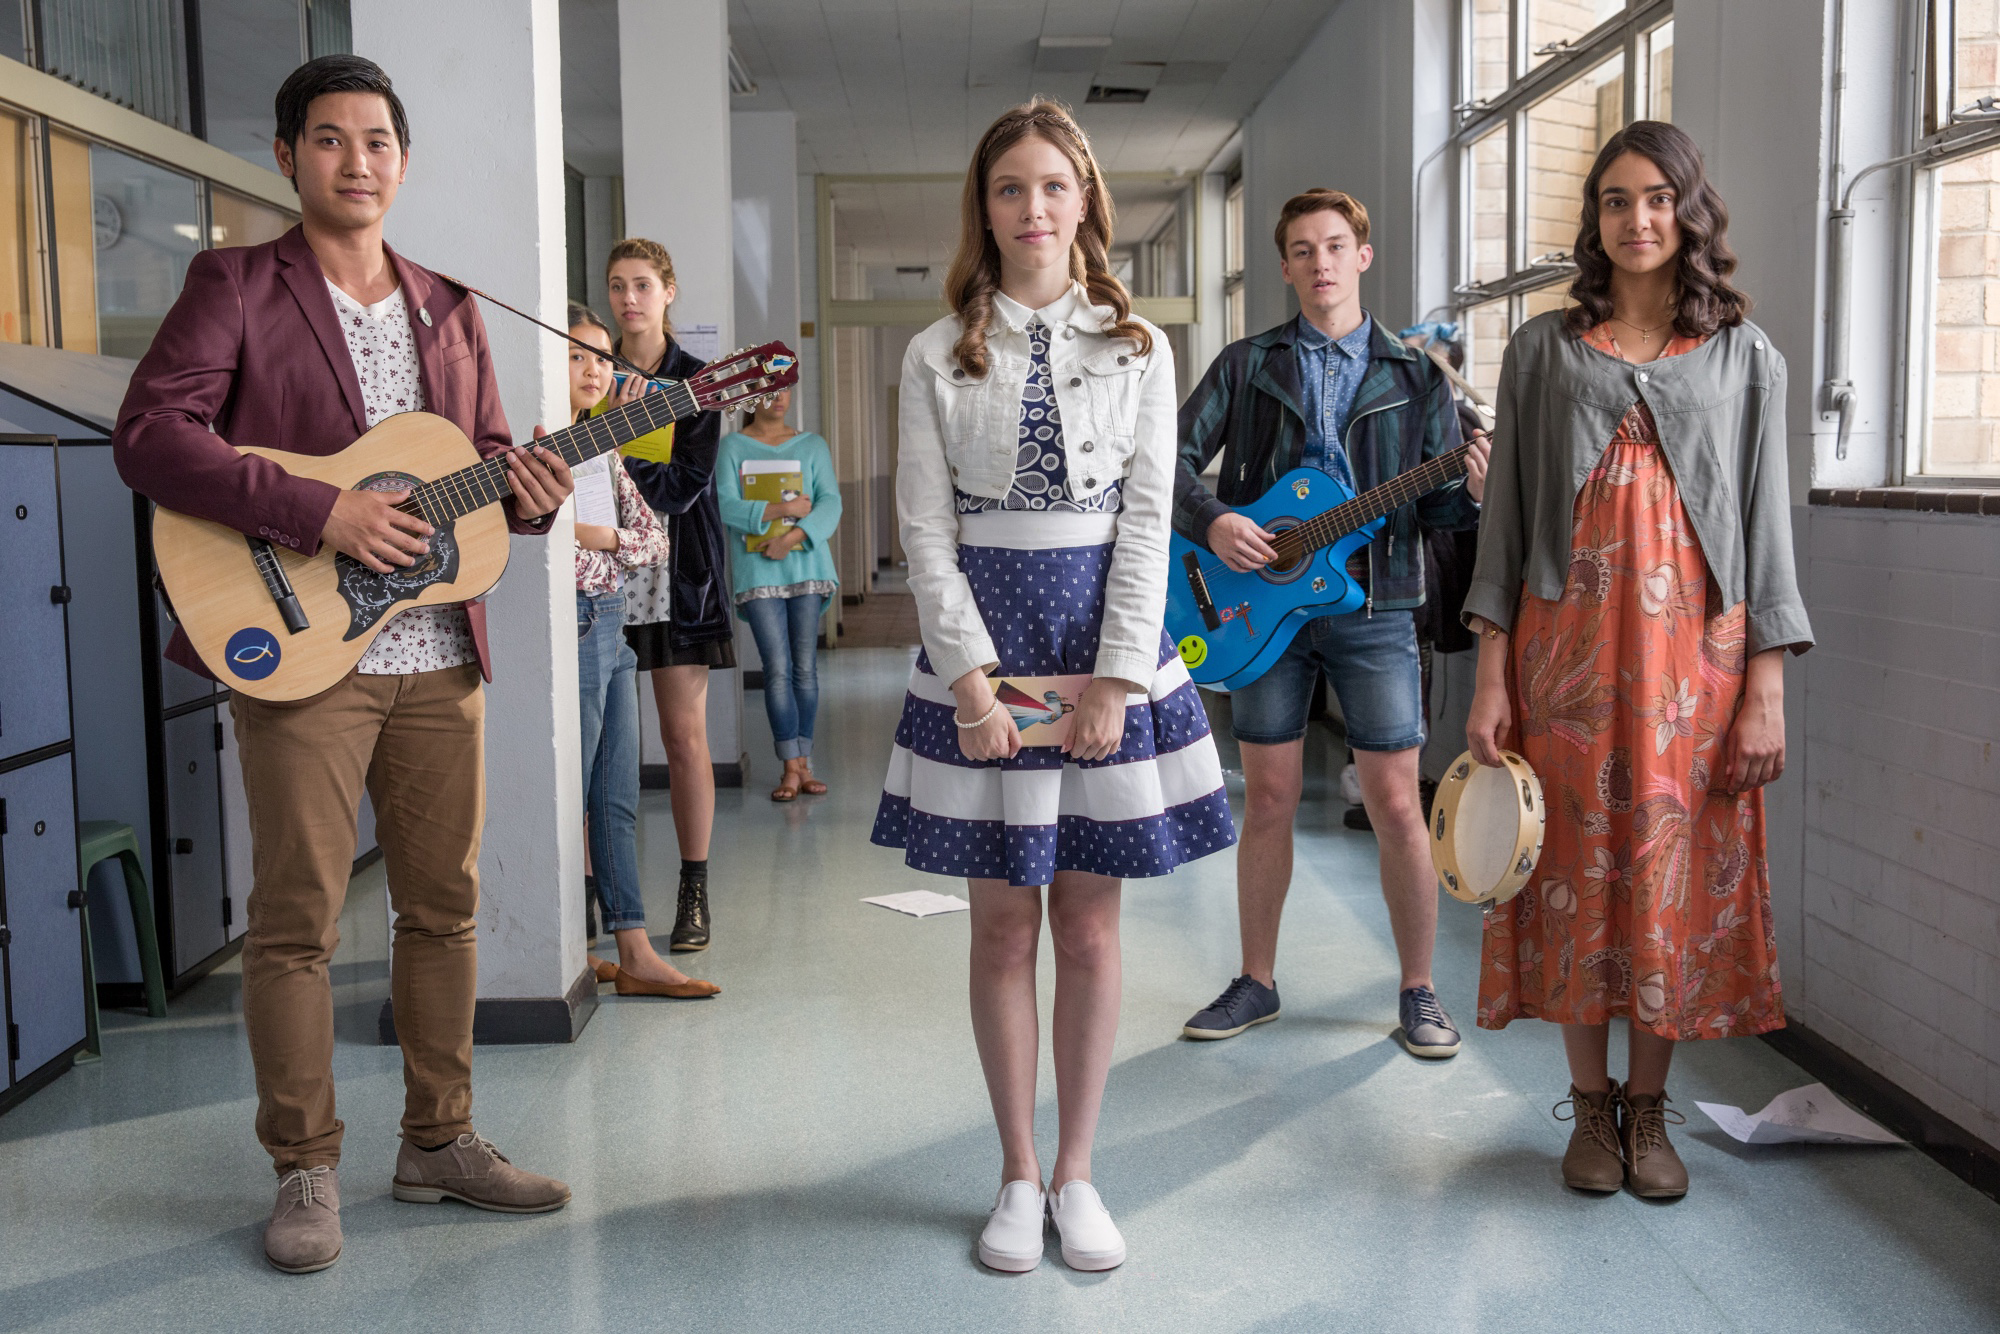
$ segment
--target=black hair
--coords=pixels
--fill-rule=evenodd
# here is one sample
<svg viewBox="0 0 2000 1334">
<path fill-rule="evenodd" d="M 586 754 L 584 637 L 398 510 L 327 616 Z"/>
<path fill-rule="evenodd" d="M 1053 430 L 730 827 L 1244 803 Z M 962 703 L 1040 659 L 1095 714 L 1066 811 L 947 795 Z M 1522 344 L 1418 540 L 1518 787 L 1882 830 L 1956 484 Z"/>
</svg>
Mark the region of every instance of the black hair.
<svg viewBox="0 0 2000 1334">
<path fill-rule="evenodd" d="M 276 137 L 295 149 L 305 130 L 310 104 L 318 97 L 335 93 L 356 92 L 380 95 L 388 105 L 394 134 L 404 155 L 411 145 L 406 112 L 386 72 L 372 60 L 349 54 L 333 54 L 315 58 L 296 68 L 283 83 L 275 98 Z"/>
<path fill-rule="evenodd" d="M 602 319 L 587 305 L 571 300 L 567 306 L 567 326 L 572 330 L 580 326 L 592 327 L 603 331 L 615 341 L 615 336 Z"/>
</svg>

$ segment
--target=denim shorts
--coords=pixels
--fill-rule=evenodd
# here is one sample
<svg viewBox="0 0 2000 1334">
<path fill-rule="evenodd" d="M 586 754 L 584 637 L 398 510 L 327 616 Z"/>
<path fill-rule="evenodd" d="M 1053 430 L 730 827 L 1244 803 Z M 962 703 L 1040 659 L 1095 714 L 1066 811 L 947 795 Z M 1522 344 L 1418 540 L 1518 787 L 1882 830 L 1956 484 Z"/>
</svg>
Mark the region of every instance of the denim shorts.
<svg viewBox="0 0 2000 1334">
<path fill-rule="evenodd" d="M 1230 693 L 1231 732 L 1236 741 L 1253 744 L 1283 744 L 1304 736 L 1317 672 L 1324 672 L 1338 698 L 1351 749 L 1394 752 L 1423 745 L 1425 739 L 1420 668 L 1412 611 L 1398 610 L 1323 616 L 1301 627 L 1289 647 L 1261 678 Z"/>
</svg>

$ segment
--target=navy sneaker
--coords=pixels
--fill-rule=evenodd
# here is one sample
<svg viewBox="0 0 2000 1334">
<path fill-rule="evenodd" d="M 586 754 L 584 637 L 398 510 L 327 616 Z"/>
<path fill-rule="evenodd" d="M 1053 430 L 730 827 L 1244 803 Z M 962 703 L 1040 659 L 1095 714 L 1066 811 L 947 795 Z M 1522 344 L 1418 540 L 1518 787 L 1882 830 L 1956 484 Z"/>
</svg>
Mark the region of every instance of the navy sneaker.
<svg viewBox="0 0 2000 1334">
<path fill-rule="evenodd" d="M 1399 999 L 1400 1027 L 1396 1034 L 1397 1039 L 1412 1055 L 1429 1059 L 1444 1059 L 1456 1055 L 1460 1045 L 1460 1035 L 1430 987 L 1416 987 L 1401 991 Z"/>
<path fill-rule="evenodd" d="M 1191 1018 L 1183 1029 L 1184 1036 L 1191 1039 L 1214 1040 L 1232 1037 L 1252 1026 L 1276 1019 L 1280 1012 L 1279 996 L 1274 987 L 1266 987 L 1247 974 L 1236 978 L 1214 1002 Z"/>
</svg>

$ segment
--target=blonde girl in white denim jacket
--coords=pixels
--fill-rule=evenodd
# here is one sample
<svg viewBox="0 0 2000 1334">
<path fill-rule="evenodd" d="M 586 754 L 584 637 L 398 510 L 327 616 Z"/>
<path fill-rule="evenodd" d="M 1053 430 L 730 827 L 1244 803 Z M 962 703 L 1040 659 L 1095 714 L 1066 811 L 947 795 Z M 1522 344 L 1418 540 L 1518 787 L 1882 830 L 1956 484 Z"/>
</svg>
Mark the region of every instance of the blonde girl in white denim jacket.
<svg viewBox="0 0 2000 1334">
<path fill-rule="evenodd" d="M 969 883 L 972 1022 L 1002 1143 L 1001 1193 L 978 1246 L 984 1264 L 1021 1272 L 1040 1263 L 1045 1218 L 1059 1229 L 1066 1264 L 1095 1271 L 1123 1263 L 1126 1245 L 1091 1183 L 1091 1148 L 1115 1035 L 1121 989 L 1118 924 L 1122 880 L 1160 875 L 1236 841 L 1215 750 L 1200 699 L 1162 628 L 1176 441 L 1173 363 L 1163 334 L 1130 314 L 1129 296 L 1107 266 L 1112 204 L 1085 136 L 1063 108 L 1041 100 L 1006 113 L 984 135 L 967 174 L 960 246 L 946 285 L 955 312 L 913 340 L 902 368 L 897 504 L 925 646 L 912 675 L 872 839 L 905 850 L 907 865 Z M 1032 1135 L 1039 1047 L 1034 970 L 1046 887 L 1057 969 L 1053 1030 L 1060 1140 L 1047 1194 Z M 990 676 L 1086 678 L 1063 747 L 1028 746 Z"/>
</svg>

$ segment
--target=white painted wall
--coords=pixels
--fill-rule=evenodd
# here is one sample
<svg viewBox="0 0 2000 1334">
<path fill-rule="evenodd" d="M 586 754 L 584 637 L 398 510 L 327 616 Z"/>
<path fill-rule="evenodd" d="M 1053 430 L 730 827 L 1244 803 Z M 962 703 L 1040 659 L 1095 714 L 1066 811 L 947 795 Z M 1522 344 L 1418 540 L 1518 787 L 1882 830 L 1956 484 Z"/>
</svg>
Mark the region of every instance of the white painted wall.
<svg viewBox="0 0 2000 1334">
<path fill-rule="evenodd" d="M 354 48 L 385 66 L 408 109 L 412 143 L 408 177 L 386 225 L 389 242 L 412 259 L 476 283 L 552 323 L 562 322 L 566 282 L 557 0 L 491 0 L 475 25 L 453 9 L 380 0 L 353 0 Z M 480 863 L 482 891 L 479 915 L 481 997 L 562 997 L 579 974 L 583 953 L 581 768 L 575 643 L 573 533 L 567 509 L 547 537 L 514 537 L 507 574 L 487 602 L 496 678 L 487 693 L 487 822 Z M 485 311 L 503 403 L 516 439 L 527 439 L 535 425 L 567 420 L 565 360 L 560 342 L 505 312 Z"/>
</svg>

